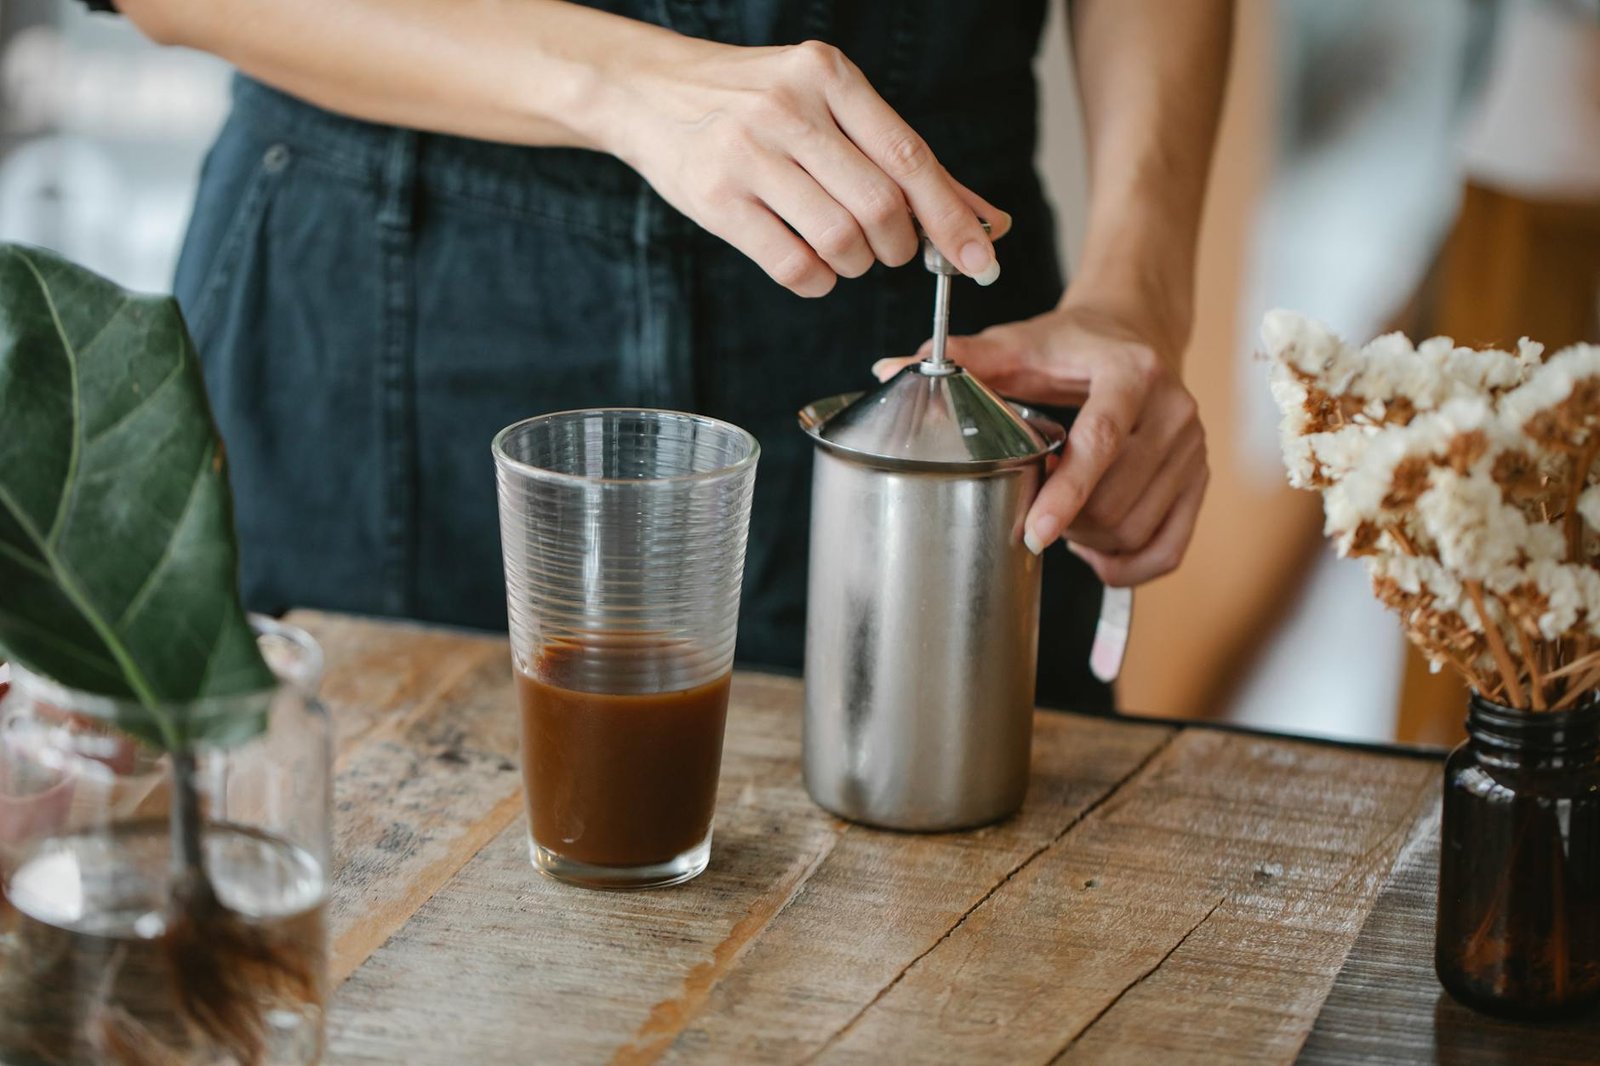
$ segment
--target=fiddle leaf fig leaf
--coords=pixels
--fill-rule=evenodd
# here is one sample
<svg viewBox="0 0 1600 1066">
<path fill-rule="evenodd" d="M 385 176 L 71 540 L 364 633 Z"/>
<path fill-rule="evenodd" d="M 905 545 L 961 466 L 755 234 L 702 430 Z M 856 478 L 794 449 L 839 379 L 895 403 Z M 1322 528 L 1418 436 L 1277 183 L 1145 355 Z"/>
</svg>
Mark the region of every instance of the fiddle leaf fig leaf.
<svg viewBox="0 0 1600 1066">
<path fill-rule="evenodd" d="M 175 299 L 136 294 L 44 250 L 0 242 L 0 652 L 58 684 L 116 698 L 118 727 L 169 749 L 202 741 L 235 741 L 263 727 L 267 700 L 277 683 L 259 651 L 238 595 L 236 545 L 223 451 L 210 414 L 198 360 Z"/>
</svg>

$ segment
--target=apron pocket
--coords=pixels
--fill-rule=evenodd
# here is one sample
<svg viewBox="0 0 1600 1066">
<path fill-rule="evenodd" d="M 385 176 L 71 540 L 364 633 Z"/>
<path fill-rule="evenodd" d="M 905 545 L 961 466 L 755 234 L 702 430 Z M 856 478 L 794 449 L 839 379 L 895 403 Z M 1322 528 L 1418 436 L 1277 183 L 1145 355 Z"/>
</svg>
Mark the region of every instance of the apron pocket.
<svg viewBox="0 0 1600 1066">
<path fill-rule="evenodd" d="M 185 310 L 191 334 L 198 339 L 209 333 L 222 296 L 228 289 L 241 262 L 250 237 L 259 230 L 273 190 L 287 170 L 292 157 L 290 149 L 284 144 L 274 143 L 261 150 L 240 191 L 234 196 L 232 209 L 225 224 L 213 232 L 220 232 L 196 285 L 191 287 L 182 284 L 188 263 L 179 264 L 180 289 L 190 287 L 195 294 Z M 212 204 L 198 203 L 192 232 L 198 231 L 203 223 L 197 216 L 209 209 L 227 210 L 220 201 L 228 195 L 227 187 L 233 184 L 222 178 Z M 184 259 L 198 252 L 198 248 L 186 247 Z M 214 149 L 220 156 L 227 148 L 223 141 Z"/>
</svg>

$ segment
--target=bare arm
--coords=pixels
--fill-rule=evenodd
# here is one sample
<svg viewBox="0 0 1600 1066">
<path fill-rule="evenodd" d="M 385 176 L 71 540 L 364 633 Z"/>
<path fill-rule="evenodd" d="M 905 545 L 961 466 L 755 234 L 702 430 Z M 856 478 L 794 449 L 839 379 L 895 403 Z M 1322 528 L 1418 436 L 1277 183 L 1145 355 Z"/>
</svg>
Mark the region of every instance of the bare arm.
<svg viewBox="0 0 1600 1066">
<path fill-rule="evenodd" d="M 985 285 L 999 275 L 991 244 L 977 220 L 987 217 L 1002 234 L 1010 218 L 948 175 L 918 135 L 878 96 L 858 69 L 836 49 L 813 42 L 791 47 L 741 48 L 679 35 L 670 30 L 558 0 L 118 0 L 123 13 L 156 41 L 187 45 L 224 57 L 249 74 L 327 109 L 374 121 L 518 144 L 584 147 L 612 153 L 637 170 L 675 207 L 749 256 L 779 282 L 801 295 L 822 296 L 840 276 L 858 277 L 877 259 L 897 266 L 916 254 L 913 214 L 952 261 Z"/>
<path fill-rule="evenodd" d="M 1177 361 L 1187 340 L 1192 319 L 1195 253 L 1206 184 L 1229 62 L 1234 0 L 1073 0 L 1071 7 L 1074 46 L 1090 161 L 1090 206 L 1075 298 L 1088 298 L 1153 318 L 1151 329 L 1169 360 Z"/>
<path fill-rule="evenodd" d="M 1023 322 L 1006 324 L 951 342 L 950 354 L 998 389 L 1021 399 L 1080 407 L 1061 462 L 1042 487 L 1027 520 L 1027 542 L 1037 553 L 1061 536 L 1111 585 L 1136 585 L 1176 568 L 1190 540 L 1208 477 L 1205 441 L 1196 406 L 1177 370 L 1191 327 L 1197 234 L 1228 64 L 1233 0 L 1075 0 L 1071 9 L 1089 153 L 1090 203 L 1083 255 L 1078 272 L 1055 310 Z M 900 361 L 885 361 L 879 375 L 892 372 Z"/>
<path fill-rule="evenodd" d="M 257 78 L 332 111 L 374 121 L 519 144 L 597 147 L 610 100 L 605 78 L 608 67 L 627 65 L 643 52 L 679 41 L 671 31 L 581 6 L 547 2 L 441 2 L 437 0 L 117 0 L 123 14 L 160 43 L 184 45 L 215 54 Z"/>
</svg>

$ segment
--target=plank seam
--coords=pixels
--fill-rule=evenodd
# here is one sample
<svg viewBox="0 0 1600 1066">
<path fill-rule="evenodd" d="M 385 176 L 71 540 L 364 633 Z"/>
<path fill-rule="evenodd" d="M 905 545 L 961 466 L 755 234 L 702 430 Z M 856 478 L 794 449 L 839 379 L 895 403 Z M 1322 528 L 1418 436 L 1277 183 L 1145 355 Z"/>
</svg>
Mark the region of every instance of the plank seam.
<svg viewBox="0 0 1600 1066">
<path fill-rule="evenodd" d="M 414 873 L 408 891 L 398 898 L 387 902 L 368 897 L 361 900 L 367 907 L 360 922 L 353 923 L 331 941 L 329 963 L 330 986 L 335 989 L 352 977 L 444 889 L 457 874 L 515 821 L 522 809 L 521 784 L 495 803 L 485 815 L 464 825 L 460 837 L 470 842 L 470 848 L 447 847 L 446 854 Z"/>
<path fill-rule="evenodd" d="M 677 998 L 659 1002 L 626 1045 L 617 1050 L 610 1060 L 612 1066 L 646 1066 L 659 1060 L 704 1009 L 714 990 L 737 965 L 747 951 L 805 890 L 812 878 L 832 853 L 849 826 L 847 822 L 835 821 L 832 832 L 823 847 L 810 857 L 795 879 L 789 884 L 777 906 L 766 916 L 759 915 L 759 902 L 730 930 L 729 937 L 714 949 L 711 961 L 703 965 L 706 980 L 697 984 L 692 981 L 694 971 Z M 655 1013 L 666 1006 L 682 1006 L 672 1023 L 658 1026 Z M 745 930 L 740 928 L 752 919 L 758 920 L 754 929 Z M 733 950 L 725 954 L 722 949 L 732 942 Z"/>
<path fill-rule="evenodd" d="M 1355 937 L 1351 941 L 1317 1008 L 1317 1012 L 1295 1049 L 1295 1059 L 1299 1060 L 1322 1020 L 1328 1004 L 1350 964 L 1351 958 L 1378 912 L 1378 907 L 1386 892 L 1393 888 L 1397 879 L 1414 866 L 1418 853 L 1427 853 L 1437 845 L 1442 813 L 1431 781 L 1418 810 L 1414 812 L 1414 819 L 1407 831 L 1407 838 L 1398 849 L 1384 883 L 1374 895 Z"/>
<path fill-rule="evenodd" d="M 974 913 L 1026 868 L 1058 844 L 1077 827 L 1099 810 L 1167 750 L 1185 730 L 1174 727 L 1169 734 L 1132 768 L 1074 817 L 1057 833 L 1026 856 L 970 906 L 930 945 L 906 964 L 865 1004 L 841 1027 L 832 1034 L 808 1056 L 800 1061 L 806 1066 L 814 1062 L 858 1024 L 862 1018 L 899 984 L 910 971 L 959 930 Z"/>
<path fill-rule="evenodd" d="M 1052 1064 L 1060 1062 L 1076 1043 L 1119 1004 L 1126 995 L 1152 976 L 1183 947 L 1186 942 L 1211 918 L 1227 899 L 1225 895 L 1218 898 L 1198 921 L 1186 931 L 1160 959 L 1125 986 L 1108 1002 L 1049 1059 Z"/>
</svg>

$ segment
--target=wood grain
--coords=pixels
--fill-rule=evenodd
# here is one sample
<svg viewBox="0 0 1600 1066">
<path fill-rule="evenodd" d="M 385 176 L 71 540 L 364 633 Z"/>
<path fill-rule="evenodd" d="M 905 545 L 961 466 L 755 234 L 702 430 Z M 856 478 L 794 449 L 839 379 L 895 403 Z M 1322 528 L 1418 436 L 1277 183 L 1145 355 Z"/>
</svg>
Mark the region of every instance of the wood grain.
<svg viewBox="0 0 1600 1066">
<path fill-rule="evenodd" d="M 517 721 L 509 659 L 501 639 L 306 614 L 295 617 L 325 643 L 329 665 L 326 689 L 340 740 L 333 923 L 335 976 L 349 975 L 333 1001 L 330 1063 L 790 1063 L 811 1062 L 1290 1061 L 1298 1050 L 1358 930 L 1437 788 L 1437 761 L 1238 733 L 1060 714 L 1039 715 L 1030 799 L 1019 816 L 976 832 L 914 836 L 842 823 L 809 803 L 799 771 L 800 682 L 739 674 L 733 689 L 711 869 L 690 885 L 621 894 L 575 889 L 535 875 L 529 862 L 515 757 Z"/>
<path fill-rule="evenodd" d="M 331 977 L 336 985 L 351 973 L 521 812 L 520 776 L 517 772 L 517 716 L 509 652 L 505 639 L 297 611 L 288 619 L 317 637 L 325 656 L 324 700 L 334 724 L 336 763 L 332 898 L 329 912 Z"/>
<path fill-rule="evenodd" d="M 1439 844 L 1437 803 L 1415 829 L 1389 885 L 1381 894 L 1333 986 L 1298 1061 L 1309 1066 L 1367 1066 L 1371 1064 L 1449 1064 L 1453 1066 L 1591 1066 L 1600 1060 L 1600 1017 L 1564 1024 L 1518 1025 L 1477 1014 L 1451 1000 L 1437 983 L 1433 970 L 1433 940 Z"/>
<path fill-rule="evenodd" d="M 360 1025 L 334 1025 L 335 1061 L 390 1062 L 402 1049 L 415 1061 L 446 1061 L 462 1040 L 486 1054 L 520 1040 L 530 1016 L 538 1018 L 540 1061 L 637 1063 L 684 1058 L 700 1061 L 796 1061 L 814 1049 L 963 919 L 993 887 L 1053 840 L 1173 734 L 1168 729 L 1083 719 L 1050 719 L 1041 731 L 1040 764 L 1054 768 L 1038 778 L 1035 800 L 1022 817 L 977 833 L 919 837 L 848 826 L 811 805 L 798 780 L 799 684 L 785 679 L 740 679 L 735 685 L 712 868 L 687 888 L 621 895 L 586 892 L 538 878 L 530 869 L 520 820 L 468 867 L 344 987 L 340 1001 Z M 470 1036 L 460 1033 L 460 1004 L 470 1004 Z"/>
<path fill-rule="evenodd" d="M 345 984 L 330 1022 L 331 1056 L 334 1062 L 457 1062 L 463 1055 L 491 1062 L 605 1062 L 639 1032 L 645 1045 L 657 1035 L 645 1028 L 654 1011 L 655 1025 L 673 1024 L 672 1001 L 692 1011 L 697 985 L 709 988 L 761 931 L 764 917 L 780 912 L 844 831 L 844 825 L 811 806 L 800 789 L 796 761 L 798 728 L 792 680 L 739 678 L 733 688 L 711 868 L 687 887 L 626 893 L 596 892 L 559 884 L 536 874 L 529 864 L 524 821 L 517 819 Z"/>
<path fill-rule="evenodd" d="M 989 896 L 1048 849 L 1177 734 L 1168 729 L 1049 714 L 1038 719 L 1030 799 L 1017 819 L 973 833 L 928 835 L 886 833 L 852 825 L 798 898 L 770 927 L 741 964 L 716 990 L 702 1014 L 681 1028 L 665 1061 L 801 1061 L 821 1050 L 835 1033 L 896 984 L 917 961 L 939 947 Z"/>
<path fill-rule="evenodd" d="M 821 1062 L 866 1062 L 899 1054 L 910 1061 L 1015 1062 L 1285 1061 L 1298 1047 L 1438 771 L 1438 766 L 1291 742 L 1187 730 L 1137 776 L 978 909 L 965 924 L 835 1042 Z"/>
</svg>

